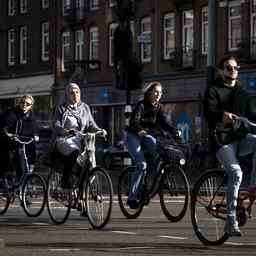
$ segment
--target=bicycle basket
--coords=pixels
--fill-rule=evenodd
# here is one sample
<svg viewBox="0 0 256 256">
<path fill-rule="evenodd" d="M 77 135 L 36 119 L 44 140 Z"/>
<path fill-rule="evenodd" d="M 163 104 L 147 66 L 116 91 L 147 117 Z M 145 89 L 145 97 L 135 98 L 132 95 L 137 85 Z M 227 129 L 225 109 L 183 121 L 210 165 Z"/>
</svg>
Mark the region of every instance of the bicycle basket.
<svg viewBox="0 0 256 256">
<path fill-rule="evenodd" d="M 158 151 L 160 155 L 164 160 L 165 161 L 173 163 L 171 164 L 174 165 L 184 165 L 185 163 L 185 158 L 184 154 L 182 150 L 179 146 L 178 144 L 168 143 L 168 141 L 159 140 L 157 143 L 158 149 Z"/>
</svg>

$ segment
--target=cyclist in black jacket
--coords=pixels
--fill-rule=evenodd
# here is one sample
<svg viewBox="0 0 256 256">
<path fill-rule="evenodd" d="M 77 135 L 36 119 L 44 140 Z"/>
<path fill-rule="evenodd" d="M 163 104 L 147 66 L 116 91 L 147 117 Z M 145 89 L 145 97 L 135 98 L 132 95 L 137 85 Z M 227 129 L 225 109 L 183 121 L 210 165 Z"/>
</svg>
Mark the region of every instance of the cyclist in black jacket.
<svg viewBox="0 0 256 256">
<path fill-rule="evenodd" d="M 138 102 L 133 111 L 130 120 L 130 124 L 127 130 L 127 144 L 128 150 L 136 165 L 136 170 L 132 178 L 132 184 L 127 203 L 129 207 L 134 209 L 138 207 L 138 194 L 141 180 L 143 173 L 147 166 L 141 146 L 143 142 L 144 150 L 151 152 L 156 152 L 156 135 L 161 133 L 162 129 L 163 130 L 167 131 L 174 139 L 178 136 L 178 132 L 176 128 L 169 123 L 163 110 L 163 105 L 159 102 L 162 95 L 162 85 L 158 82 L 151 82 L 146 88 L 144 94 L 144 99 Z"/>
<path fill-rule="evenodd" d="M 20 158 L 19 149 L 21 145 L 12 140 L 4 134 L 8 133 L 13 134 L 20 136 L 30 137 L 31 138 L 35 136 L 36 130 L 36 124 L 35 120 L 33 116 L 32 109 L 34 103 L 34 99 L 31 95 L 27 94 L 18 99 L 18 103 L 16 107 L 10 110 L 5 113 L 5 119 L 3 122 L 2 129 L 6 148 L 6 152 L 10 153 L 11 158 L 9 160 L 15 167 L 16 172 L 18 179 L 22 176 L 24 170 L 22 169 L 24 168 L 21 163 L 24 162 Z M 35 142 L 26 145 L 26 150 L 28 158 L 29 165 L 34 165 L 36 155 Z"/>
<path fill-rule="evenodd" d="M 238 129 L 234 129 L 234 121 L 237 116 L 244 116 L 248 115 L 248 96 L 238 79 L 238 70 L 239 68 L 237 59 L 233 56 L 225 56 L 220 62 L 218 66 L 220 75 L 213 84 L 209 85 L 206 91 L 204 99 L 204 113 L 209 125 L 210 137 L 212 144 L 212 148 L 215 152 L 218 159 L 224 167 L 228 177 L 227 196 L 227 210 L 228 208 L 227 220 L 225 230 L 230 236 L 242 236 L 236 219 L 236 211 L 238 192 L 242 179 L 242 170 L 237 158 L 238 155 L 241 156 L 254 153 L 253 160 L 253 168 L 251 178 L 251 185 L 256 183 L 256 135 L 252 134 L 250 130 L 242 126 Z"/>
</svg>

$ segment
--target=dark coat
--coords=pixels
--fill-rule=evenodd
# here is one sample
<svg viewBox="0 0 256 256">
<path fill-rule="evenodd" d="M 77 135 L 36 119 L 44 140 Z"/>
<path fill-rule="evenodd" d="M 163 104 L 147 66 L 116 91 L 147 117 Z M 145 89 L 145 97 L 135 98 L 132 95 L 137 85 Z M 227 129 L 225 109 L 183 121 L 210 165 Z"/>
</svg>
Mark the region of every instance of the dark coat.
<svg viewBox="0 0 256 256">
<path fill-rule="evenodd" d="M 241 130 L 241 133 L 234 133 L 233 126 L 229 125 L 224 127 L 223 122 L 223 112 L 229 112 L 237 115 L 246 117 L 248 114 L 247 104 L 248 94 L 246 90 L 245 91 L 238 81 L 234 87 L 229 87 L 225 85 L 223 80 L 219 78 L 213 84 L 209 85 L 205 92 L 204 101 L 204 115 L 208 123 L 210 142 L 211 146 L 214 151 L 218 150 L 219 146 L 218 139 L 221 144 L 228 144 L 245 136 L 248 132 L 248 130 Z M 215 137 L 218 133 L 220 136 Z"/>
<path fill-rule="evenodd" d="M 177 133 L 177 129 L 167 121 L 166 115 L 163 109 L 163 105 L 159 103 L 157 106 L 154 106 L 149 102 L 145 100 L 142 100 L 137 103 L 131 115 L 130 122 L 130 124 L 127 130 L 136 134 L 137 134 L 142 130 L 151 131 L 155 131 L 153 132 L 158 133 L 163 130 L 168 132 L 168 133 L 174 137 L 175 137 Z"/>
</svg>

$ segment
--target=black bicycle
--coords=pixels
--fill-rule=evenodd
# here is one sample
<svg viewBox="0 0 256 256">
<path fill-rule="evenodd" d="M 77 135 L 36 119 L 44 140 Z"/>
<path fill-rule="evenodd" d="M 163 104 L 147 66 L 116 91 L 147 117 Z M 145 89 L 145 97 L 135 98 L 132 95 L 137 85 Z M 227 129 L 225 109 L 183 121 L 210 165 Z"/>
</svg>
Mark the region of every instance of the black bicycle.
<svg viewBox="0 0 256 256">
<path fill-rule="evenodd" d="M 165 141 L 157 140 L 158 149 L 158 153 L 153 155 L 146 155 L 148 169 L 144 172 L 142 180 L 139 205 L 138 209 L 131 209 L 127 204 L 127 200 L 131 185 L 131 181 L 133 173 L 135 170 L 135 166 L 131 166 L 124 169 L 119 177 L 118 184 L 118 199 L 121 211 L 127 219 L 134 219 L 138 217 L 142 211 L 144 206 L 149 204 L 150 200 L 156 195 L 159 194 L 162 211 L 169 221 L 174 222 L 180 221 L 184 216 L 188 207 L 189 201 L 189 185 L 188 180 L 182 168 L 185 163 L 184 155 L 181 149 L 176 145 L 171 145 Z M 153 164 L 155 167 L 151 168 Z"/>
<path fill-rule="evenodd" d="M 213 168 L 215 169 L 210 169 L 204 172 L 194 185 L 191 196 L 191 219 L 194 231 L 199 240 L 206 245 L 222 245 L 229 237 L 228 233 L 223 232 L 227 217 L 227 198 L 226 200 L 227 182 L 228 178 L 223 168 Z M 241 226 L 245 225 L 250 214 L 255 197 L 246 191 L 239 191 L 239 194 L 237 202 L 237 217 L 238 225 Z M 242 122 L 246 125 L 256 129 L 256 125 L 245 118 L 238 117 L 236 122 Z"/>
<path fill-rule="evenodd" d="M 93 228 L 100 229 L 104 227 L 109 221 L 112 209 L 113 193 L 113 187 L 111 179 L 106 170 L 98 166 L 92 167 L 93 158 L 91 159 L 92 154 L 91 153 L 94 149 L 95 135 L 102 135 L 101 131 L 94 133 L 79 133 L 84 139 L 84 149 L 78 157 L 81 161 L 82 167 L 78 176 L 72 174 L 72 182 L 73 184 L 72 189 L 67 190 L 63 189 L 62 184 L 63 168 L 56 161 L 52 163 L 51 170 L 47 182 L 47 206 L 50 217 L 53 222 L 60 225 L 66 221 L 70 213 L 71 209 L 75 209 L 81 212 L 82 217 L 84 215 L 88 216 L 88 219 Z"/>
<path fill-rule="evenodd" d="M 36 217 L 40 215 L 43 211 L 46 201 L 46 185 L 44 180 L 38 173 L 34 173 L 31 166 L 29 165 L 26 153 L 25 146 L 31 143 L 37 139 L 34 138 L 26 137 L 8 133 L 7 136 L 11 139 L 17 143 L 21 145 L 19 152 L 20 156 L 20 160 L 22 158 L 23 172 L 22 176 L 18 181 L 15 174 L 14 166 L 11 165 L 13 170 L 9 172 L 4 173 L 0 178 L 0 214 L 4 214 L 7 210 L 10 204 L 14 202 L 16 197 L 18 198 L 22 207 L 27 215 L 31 217 Z"/>
</svg>

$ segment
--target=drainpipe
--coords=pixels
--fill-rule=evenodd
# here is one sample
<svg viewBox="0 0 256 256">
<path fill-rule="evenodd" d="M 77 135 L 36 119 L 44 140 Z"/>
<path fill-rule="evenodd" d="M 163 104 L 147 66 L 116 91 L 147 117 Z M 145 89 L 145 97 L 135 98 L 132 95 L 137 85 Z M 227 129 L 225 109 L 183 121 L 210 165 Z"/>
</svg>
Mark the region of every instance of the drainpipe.
<svg viewBox="0 0 256 256">
<path fill-rule="evenodd" d="M 216 25 L 216 0 L 208 0 L 208 45 L 207 64 L 207 82 L 208 84 L 212 82 L 214 80 L 215 74 L 215 59 L 216 49 L 215 51 L 216 45 L 216 35 L 215 31 Z"/>
</svg>

